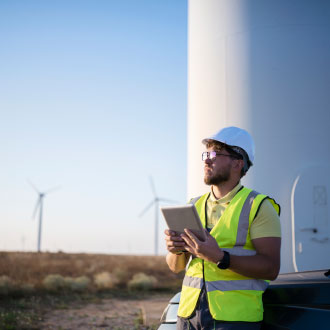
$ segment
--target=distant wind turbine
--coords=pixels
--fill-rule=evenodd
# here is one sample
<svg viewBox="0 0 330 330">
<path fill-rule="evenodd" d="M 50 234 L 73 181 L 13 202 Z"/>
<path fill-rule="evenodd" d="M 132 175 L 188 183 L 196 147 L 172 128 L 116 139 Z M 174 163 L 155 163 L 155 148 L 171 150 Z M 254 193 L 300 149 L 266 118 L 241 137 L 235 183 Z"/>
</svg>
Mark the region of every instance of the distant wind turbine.
<svg viewBox="0 0 330 330">
<path fill-rule="evenodd" d="M 155 241 L 154 252 L 155 255 L 158 255 L 158 218 L 159 206 L 159 202 L 172 203 L 177 204 L 178 202 L 176 201 L 163 198 L 159 198 L 156 193 L 156 191 L 153 179 L 151 176 L 149 177 L 152 193 L 153 191 L 154 198 L 143 210 L 139 215 L 139 217 L 142 217 L 154 204 L 155 206 L 155 227 L 154 236 Z"/>
<path fill-rule="evenodd" d="M 32 219 L 35 219 L 38 209 L 39 209 L 39 219 L 38 238 L 38 242 L 37 249 L 39 253 L 41 250 L 41 233 L 42 229 L 43 209 L 43 200 L 47 193 L 48 195 L 49 193 L 59 189 L 59 187 L 58 186 L 50 189 L 44 192 L 40 192 L 29 180 L 28 182 L 35 191 L 37 192 L 38 196 L 37 202 L 33 212 Z"/>
</svg>

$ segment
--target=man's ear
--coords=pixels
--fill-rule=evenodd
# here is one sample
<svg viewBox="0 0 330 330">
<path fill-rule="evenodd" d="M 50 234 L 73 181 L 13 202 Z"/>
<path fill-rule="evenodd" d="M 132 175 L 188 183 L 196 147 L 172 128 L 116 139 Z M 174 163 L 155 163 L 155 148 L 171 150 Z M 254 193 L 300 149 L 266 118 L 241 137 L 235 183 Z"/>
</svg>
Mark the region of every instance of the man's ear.
<svg viewBox="0 0 330 330">
<path fill-rule="evenodd" d="M 236 171 L 236 168 L 240 173 L 241 171 L 244 166 L 244 160 L 240 159 L 236 159 L 234 163 L 234 167 Z"/>
</svg>

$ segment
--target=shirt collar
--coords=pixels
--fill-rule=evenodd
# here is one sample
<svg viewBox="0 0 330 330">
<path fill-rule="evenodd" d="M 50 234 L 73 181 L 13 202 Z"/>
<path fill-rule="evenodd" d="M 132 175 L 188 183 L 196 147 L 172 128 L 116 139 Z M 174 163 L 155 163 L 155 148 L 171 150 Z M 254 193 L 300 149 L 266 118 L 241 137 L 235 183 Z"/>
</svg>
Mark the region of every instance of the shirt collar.
<svg viewBox="0 0 330 330">
<path fill-rule="evenodd" d="M 236 194 L 242 187 L 241 183 L 239 182 L 234 188 L 223 197 L 219 199 L 218 199 L 214 196 L 212 187 L 211 186 L 211 190 L 210 197 L 209 198 L 211 202 L 216 202 L 221 204 L 224 203 L 229 203 Z"/>
</svg>

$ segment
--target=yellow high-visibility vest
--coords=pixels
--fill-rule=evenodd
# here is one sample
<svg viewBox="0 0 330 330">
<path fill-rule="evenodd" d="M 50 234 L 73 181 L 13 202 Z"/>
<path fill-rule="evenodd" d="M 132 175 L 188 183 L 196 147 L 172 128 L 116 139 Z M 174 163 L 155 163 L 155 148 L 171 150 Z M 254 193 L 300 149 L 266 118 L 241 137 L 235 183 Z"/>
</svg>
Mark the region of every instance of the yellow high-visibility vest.
<svg viewBox="0 0 330 330">
<path fill-rule="evenodd" d="M 218 268 L 216 264 L 193 257 L 189 265 L 183 281 L 181 296 L 178 312 L 178 316 L 187 318 L 194 312 L 201 290 L 204 284 L 206 290 L 210 313 L 215 320 L 257 322 L 263 320 L 263 313 L 262 294 L 268 285 L 269 281 L 259 279 L 255 279 L 241 275 L 228 269 L 222 270 Z M 216 240 L 220 248 L 228 252 L 232 255 L 251 256 L 256 254 L 249 233 L 252 222 L 262 202 L 267 198 L 271 203 L 279 215 L 281 207 L 272 199 L 265 195 L 260 194 L 250 189 L 243 187 L 233 198 L 223 213 L 218 222 L 212 229 L 210 233 Z M 206 226 L 206 203 L 210 193 L 207 193 L 199 198 L 195 205 L 204 227 Z"/>
</svg>

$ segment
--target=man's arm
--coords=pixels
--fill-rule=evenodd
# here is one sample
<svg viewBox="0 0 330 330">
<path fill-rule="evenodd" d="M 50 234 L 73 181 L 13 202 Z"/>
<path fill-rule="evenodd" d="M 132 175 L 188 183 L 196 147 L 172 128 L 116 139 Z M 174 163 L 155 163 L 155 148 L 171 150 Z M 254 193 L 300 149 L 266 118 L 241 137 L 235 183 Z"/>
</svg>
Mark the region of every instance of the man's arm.
<svg viewBox="0 0 330 330">
<path fill-rule="evenodd" d="M 190 255 L 190 254 L 186 252 L 182 252 L 183 249 L 185 249 L 185 243 L 182 238 L 173 231 L 167 230 L 165 230 L 165 238 L 167 249 L 169 252 L 166 257 L 166 261 L 169 267 L 173 272 L 178 273 L 184 270 L 189 259 Z"/>
<path fill-rule="evenodd" d="M 184 270 L 189 259 L 190 255 L 189 253 L 183 253 L 180 255 L 176 255 L 172 253 L 169 252 L 166 257 L 166 261 L 171 271 L 175 273 L 178 273 Z"/>
<path fill-rule="evenodd" d="M 281 238 L 277 237 L 265 237 L 252 240 L 254 246 L 257 254 L 253 256 L 240 256 L 230 255 L 230 269 L 235 272 L 245 276 L 259 279 L 274 280 L 278 275 L 280 267 L 280 254 Z M 186 250 L 200 258 L 211 262 L 216 263 L 223 258 L 224 253 L 218 245 L 215 239 L 206 231 L 207 238 L 206 241 L 199 241 L 197 237 L 189 230 L 185 230 L 185 234 L 181 235 L 187 245 Z"/>
<path fill-rule="evenodd" d="M 252 256 L 240 256 L 230 255 L 230 269 L 240 274 L 245 276 L 254 278 L 271 280 L 275 280 L 278 275 L 280 268 L 280 255 L 281 237 L 265 237 L 252 240 L 252 242 L 256 250 L 256 255 Z"/>
</svg>

